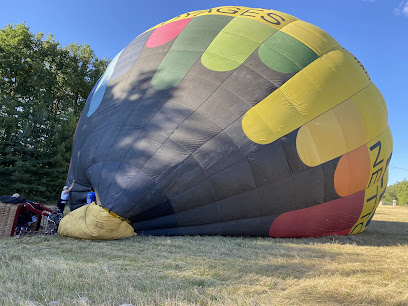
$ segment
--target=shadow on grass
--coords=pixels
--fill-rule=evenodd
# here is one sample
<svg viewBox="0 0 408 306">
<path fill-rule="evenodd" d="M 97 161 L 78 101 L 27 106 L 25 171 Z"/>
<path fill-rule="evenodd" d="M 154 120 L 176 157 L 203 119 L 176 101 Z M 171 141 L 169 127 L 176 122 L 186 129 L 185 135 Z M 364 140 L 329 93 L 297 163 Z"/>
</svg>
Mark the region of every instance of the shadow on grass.
<svg viewBox="0 0 408 306">
<path fill-rule="evenodd" d="M 403 246 L 408 245 L 408 222 L 379 221 L 372 221 L 371 223 L 364 232 L 355 235 L 343 236 L 331 236 L 299 239 L 299 243 L 309 244 L 310 243 L 332 243 L 334 242 L 342 244 L 352 244 L 360 246 L 396 246 L 400 245 Z"/>
</svg>

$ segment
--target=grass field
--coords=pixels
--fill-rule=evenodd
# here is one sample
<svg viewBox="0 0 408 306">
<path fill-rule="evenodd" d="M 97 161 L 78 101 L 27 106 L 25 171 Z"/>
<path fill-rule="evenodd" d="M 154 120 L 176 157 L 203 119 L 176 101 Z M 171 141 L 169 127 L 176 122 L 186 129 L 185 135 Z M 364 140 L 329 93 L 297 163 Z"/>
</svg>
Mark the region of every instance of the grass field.
<svg viewBox="0 0 408 306">
<path fill-rule="evenodd" d="M 342 305 L 408 305 L 408 208 L 383 206 L 378 208 L 373 221 L 365 232 L 354 236 L 293 239 L 205 237 L 135 237 L 119 241 L 93 242 L 62 238 L 58 236 L 48 237 L 43 236 L 19 238 L 4 238 L 0 240 L 0 305 L 120 305 L 124 304 L 143 305 Z"/>
</svg>

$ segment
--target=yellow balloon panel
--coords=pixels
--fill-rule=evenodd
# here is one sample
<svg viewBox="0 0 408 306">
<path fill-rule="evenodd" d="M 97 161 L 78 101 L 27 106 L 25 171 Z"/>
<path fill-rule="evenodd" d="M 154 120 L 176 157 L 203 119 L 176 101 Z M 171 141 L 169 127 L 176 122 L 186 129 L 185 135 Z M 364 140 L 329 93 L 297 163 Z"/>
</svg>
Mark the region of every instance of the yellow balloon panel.
<svg viewBox="0 0 408 306">
<path fill-rule="evenodd" d="M 316 166 L 342 155 L 352 151 L 360 147 L 380 135 L 387 128 L 387 113 L 385 103 L 375 84 L 371 84 L 351 98 L 302 126 L 299 130 L 297 138 L 297 148 L 299 156 L 304 163 L 309 166 Z"/>
<path fill-rule="evenodd" d="M 335 48 L 339 46 L 338 42 L 326 32 L 316 26 L 301 20 L 297 20 L 283 27 L 281 31 L 295 38 L 303 43 L 313 50 L 316 54 L 320 56 L 324 54 L 330 50 Z"/>
<path fill-rule="evenodd" d="M 294 130 L 298 128 L 300 123 L 304 120 L 302 115 L 295 105 L 288 98 L 283 91 L 277 90 L 248 111 L 244 116 L 242 122 L 243 132 L 253 141 L 260 144 L 268 144 Z"/>
<path fill-rule="evenodd" d="M 338 47 L 322 56 L 299 72 L 282 86 L 252 108 L 244 115 L 242 123 L 244 132 L 252 141 L 263 144 L 272 142 L 308 122 L 346 100 L 370 84 L 370 79 L 358 61 L 348 52 L 342 48 Z"/>
<path fill-rule="evenodd" d="M 349 152 L 365 144 L 366 140 L 364 122 L 358 109 L 351 99 L 349 99 L 302 126 L 299 130 L 297 137 L 296 144 L 299 156 L 304 163 L 309 166 L 316 166 Z"/>
<path fill-rule="evenodd" d="M 388 126 L 388 117 L 387 108 L 383 96 L 375 85 L 372 82 L 369 86 L 352 97 L 353 101 L 357 107 L 361 115 L 364 122 L 365 129 L 366 135 L 366 143 L 372 140 L 382 133 Z"/>
</svg>

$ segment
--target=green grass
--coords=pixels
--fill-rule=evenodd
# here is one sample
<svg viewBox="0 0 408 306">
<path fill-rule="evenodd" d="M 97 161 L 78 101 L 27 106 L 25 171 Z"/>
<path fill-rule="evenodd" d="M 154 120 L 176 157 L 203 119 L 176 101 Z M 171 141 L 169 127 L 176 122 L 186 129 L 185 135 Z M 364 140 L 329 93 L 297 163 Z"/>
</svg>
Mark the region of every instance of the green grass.
<svg viewBox="0 0 408 306">
<path fill-rule="evenodd" d="M 119 305 L 123 304 L 144 305 L 303 305 L 408 305 L 408 207 L 379 207 L 372 223 L 365 232 L 354 236 L 293 239 L 206 237 L 133 237 L 125 240 L 100 242 L 84 241 L 66 238 L 41 236 L 20 238 L 4 238 L 0 240 L 0 305 Z"/>
</svg>

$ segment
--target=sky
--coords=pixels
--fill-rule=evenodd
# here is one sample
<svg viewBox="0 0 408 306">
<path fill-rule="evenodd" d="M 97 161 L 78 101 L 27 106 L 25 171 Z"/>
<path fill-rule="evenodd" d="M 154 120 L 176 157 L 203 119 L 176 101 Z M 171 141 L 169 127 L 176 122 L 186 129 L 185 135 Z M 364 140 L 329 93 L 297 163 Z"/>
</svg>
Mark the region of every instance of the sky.
<svg viewBox="0 0 408 306">
<path fill-rule="evenodd" d="M 187 12 L 221 6 L 234 5 L 277 10 L 291 15 L 320 27 L 331 35 L 346 49 L 357 57 L 364 65 L 374 83 L 383 94 L 388 108 L 389 123 L 393 136 L 394 146 L 393 155 L 390 165 L 389 185 L 408 178 L 408 34 L 408 0 L 232 0 L 219 1 L 215 0 L 200 1 L 194 0 L 109 0 L 80 0 L 63 1 L 47 0 L 16 0 L 12 1 L 0 0 L 0 29 L 9 24 L 25 23 L 33 33 L 41 32 L 45 34 L 52 34 L 63 46 L 72 43 L 89 44 L 99 58 L 113 58 L 137 36 L 155 25 Z"/>
</svg>

